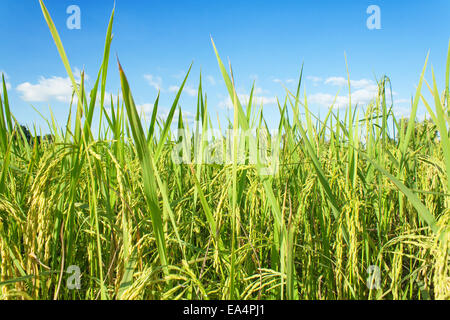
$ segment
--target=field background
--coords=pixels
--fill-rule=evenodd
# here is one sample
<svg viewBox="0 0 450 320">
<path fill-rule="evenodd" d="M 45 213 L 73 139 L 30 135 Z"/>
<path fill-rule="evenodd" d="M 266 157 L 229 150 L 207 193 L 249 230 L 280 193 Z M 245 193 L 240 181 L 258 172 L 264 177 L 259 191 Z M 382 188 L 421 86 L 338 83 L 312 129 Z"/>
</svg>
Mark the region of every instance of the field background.
<svg viewBox="0 0 450 320">
<path fill-rule="evenodd" d="M 223 62 L 213 41 L 212 46 L 233 106 L 232 118 L 223 124 L 208 112 L 208 102 L 200 76 L 195 117 L 197 126 L 190 127 L 178 106 L 187 78 L 192 76 L 189 69 L 165 120 L 157 117 L 158 95 L 150 122 L 144 123 L 140 117 L 126 75 L 126 67 L 110 58 L 114 10 L 108 26 L 103 57 L 93 90 L 86 92 L 83 72 L 77 83 L 56 28 L 47 9 L 41 0 L 42 11 L 74 89 L 71 107 L 76 111 L 73 119 L 71 111 L 62 130 L 53 118 L 46 119 L 51 136 L 38 139 L 39 129 L 24 130 L 11 112 L 6 82 L 3 78 L 0 112 L 0 299 L 450 299 L 449 243 L 450 199 L 450 96 L 449 92 L 450 44 L 445 70 L 438 70 L 445 78 L 440 92 L 434 75 L 428 83 L 424 76 L 429 65 L 426 58 L 411 105 L 409 119 L 395 117 L 387 92 L 391 85 L 388 76 L 378 80 L 378 96 L 366 106 L 355 106 L 350 99 L 346 108 L 338 111 L 331 106 L 326 116 L 319 118 L 310 111 L 307 98 L 301 97 L 303 75 L 300 71 L 297 89 L 277 102 L 279 113 L 278 136 L 270 134 L 260 105 L 253 104 L 253 87 L 248 101 L 240 101 L 236 92 L 231 64 Z M 250 128 L 279 149 L 279 161 L 271 163 L 278 169 L 274 175 L 261 174 L 265 166 L 261 158 L 254 164 L 249 161 L 253 140 L 242 133 Z M 224 164 L 201 164 L 212 141 L 227 149 L 220 135 L 208 139 L 203 133 L 214 126 L 232 131 L 231 162 Z M 121 82 L 121 95 L 115 100 L 105 94 L 108 65 L 116 64 Z M 171 158 L 176 145 L 186 146 L 182 153 L 200 161 L 190 164 L 177 164 Z M 70 289 L 73 271 L 69 266 L 76 266 L 81 272 L 80 289 Z M 427 120 L 415 121 L 420 101 L 427 108 Z M 190 144 L 173 133 L 197 133 Z M 97 130 L 92 130 L 94 110 L 101 110 Z M 246 157 L 244 163 L 238 162 L 238 150 Z M 105 107 L 105 99 L 110 100 L 110 107 Z"/>
</svg>

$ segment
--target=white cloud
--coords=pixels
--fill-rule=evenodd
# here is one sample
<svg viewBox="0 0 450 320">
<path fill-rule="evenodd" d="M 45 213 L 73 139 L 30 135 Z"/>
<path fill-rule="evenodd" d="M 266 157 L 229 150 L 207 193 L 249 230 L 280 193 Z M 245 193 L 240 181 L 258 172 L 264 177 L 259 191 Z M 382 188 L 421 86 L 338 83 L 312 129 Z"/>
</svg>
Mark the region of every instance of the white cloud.
<svg viewBox="0 0 450 320">
<path fill-rule="evenodd" d="M 145 104 L 140 104 L 136 105 L 136 108 L 139 116 L 143 117 L 147 120 L 151 119 L 151 116 L 153 112 L 154 105 L 150 103 L 143 103 Z M 105 108 L 108 113 L 111 114 L 111 112 L 110 101 L 107 106 L 106 104 L 106 99 L 105 101 Z M 158 115 L 161 115 L 161 112 L 164 116 L 165 110 L 164 108 L 163 108 L 159 108 L 158 111 Z M 117 96 L 114 98 L 117 99 Z M 116 103 L 116 100 L 113 102 Z M 115 106 L 116 110 L 117 106 Z"/>
<path fill-rule="evenodd" d="M 195 89 L 190 86 L 185 86 L 182 92 L 186 92 L 188 95 L 193 97 L 198 95 L 198 90 Z M 180 87 L 178 86 L 170 86 L 169 89 L 170 92 L 174 92 L 177 93 L 179 91 Z"/>
<path fill-rule="evenodd" d="M 213 76 L 208 76 L 206 77 L 209 83 L 214 86 L 216 85 L 216 82 Z"/>
<path fill-rule="evenodd" d="M 259 93 L 262 93 L 262 89 L 258 88 L 255 88 L 255 94 L 257 94 L 253 96 L 253 105 L 255 105 L 259 106 L 262 104 L 263 106 L 270 105 L 274 105 L 278 102 L 276 97 L 272 97 L 256 95 Z M 230 97 L 228 95 L 228 97 L 220 101 L 218 106 L 221 108 L 233 109 L 233 103 Z M 250 97 L 250 95 L 240 93 L 242 94 L 237 94 L 238 98 L 242 105 L 243 104 L 248 104 Z"/>
<path fill-rule="evenodd" d="M 154 108 L 154 104 L 148 103 L 143 103 L 145 104 L 136 105 L 136 109 L 137 109 L 139 115 L 144 115 L 147 117 L 151 117 Z"/>
<path fill-rule="evenodd" d="M 334 86 L 346 86 L 344 85 L 348 84 L 348 80 L 342 77 L 329 77 L 323 82 L 326 84 L 330 84 Z"/>
<path fill-rule="evenodd" d="M 411 108 L 401 107 L 395 107 L 393 108 L 393 112 L 395 116 L 395 117 L 400 119 L 403 118 L 409 118 L 411 114 Z"/>
<path fill-rule="evenodd" d="M 193 123 L 195 118 L 195 115 L 192 113 L 191 112 L 182 110 L 183 123 L 184 122 Z M 178 117 L 175 119 L 177 123 L 178 121 Z"/>
<path fill-rule="evenodd" d="M 306 79 L 312 82 L 313 86 L 316 87 L 321 83 L 323 82 L 323 78 L 316 76 L 307 76 Z"/>
<path fill-rule="evenodd" d="M 378 86 L 374 81 L 366 79 L 362 79 L 360 80 L 350 80 L 350 84 L 352 88 L 360 89 L 361 88 L 375 87 L 378 88 Z"/>
<path fill-rule="evenodd" d="M 154 88 L 159 91 L 160 89 L 162 92 L 162 78 L 157 76 L 154 76 L 150 74 L 145 74 L 144 77 L 148 84 Z"/>
<path fill-rule="evenodd" d="M 163 92 L 173 92 L 177 93 L 180 88 L 180 86 L 173 85 L 166 89 L 163 86 L 163 81 L 161 77 L 152 75 L 150 74 L 145 74 L 144 77 L 148 84 L 157 90 Z M 198 90 L 188 85 L 187 85 L 183 88 L 183 92 L 185 92 L 190 96 L 197 96 L 198 92 Z M 214 81 L 215 84 L 215 82 L 214 78 L 210 77 L 212 78 L 207 77 L 208 81 Z"/>
<path fill-rule="evenodd" d="M 294 84 L 298 81 L 296 80 L 291 78 L 289 79 L 283 80 L 278 78 L 274 78 L 272 81 L 279 84 L 283 85 L 290 84 Z"/>
<path fill-rule="evenodd" d="M 118 96 L 121 102 L 123 98 L 121 91 L 120 93 L 119 91 L 119 96 L 116 94 L 111 93 L 107 91 L 105 91 L 104 102 L 104 106 L 108 108 L 109 109 L 111 105 L 111 95 L 112 97 L 112 101 L 116 109 L 117 107 L 117 102 Z M 100 90 L 98 90 L 97 95 L 97 104 L 99 107 L 101 103 L 101 99 L 100 97 L 101 93 Z"/>
<path fill-rule="evenodd" d="M 154 108 L 154 104 L 150 103 L 146 103 L 142 104 L 136 105 L 136 108 L 138 112 L 138 114 L 146 120 L 151 120 L 151 117 L 153 113 Z M 159 105 L 157 114 L 157 118 L 163 120 L 164 122 L 167 118 L 169 114 L 169 109 L 160 106 Z M 191 112 L 182 110 L 182 114 L 184 122 L 187 122 L 191 123 L 193 122 L 195 117 L 194 116 Z M 172 124 L 176 124 L 178 121 L 178 110 L 177 108 L 174 115 Z"/>
<path fill-rule="evenodd" d="M 335 108 L 340 108 L 344 107 L 348 105 L 348 97 L 342 96 L 337 96 L 326 93 L 318 93 L 307 96 L 307 100 L 309 104 L 317 104 L 321 106 L 327 107 L 331 107 L 331 106 L 335 100 L 335 102 L 333 106 Z"/>
<path fill-rule="evenodd" d="M 79 82 L 81 81 L 81 74 L 83 71 L 76 67 L 75 67 L 73 71 L 74 78 Z M 84 77 L 85 83 L 89 81 L 90 78 L 88 74 L 85 72 Z"/>
<path fill-rule="evenodd" d="M 72 95 L 73 90 L 71 81 L 68 77 L 65 78 L 54 76 L 50 78 L 40 77 L 37 84 L 31 84 L 30 82 L 26 82 L 18 85 L 16 89 L 19 91 L 23 100 L 29 102 L 45 102 L 49 101 L 54 100 L 62 102 L 70 102 Z"/>
<path fill-rule="evenodd" d="M 397 99 L 395 100 L 394 101 L 394 105 L 399 104 L 411 103 L 411 100 L 407 99 Z"/>
<path fill-rule="evenodd" d="M 260 87 L 255 87 L 254 90 L 254 97 L 255 95 L 258 96 L 256 95 L 268 94 L 269 92 L 268 90 L 264 90 Z"/>
<path fill-rule="evenodd" d="M 171 76 L 173 77 L 173 78 L 182 80 L 183 79 L 186 77 L 186 72 L 182 70 L 180 71 L 176 74 Z"/>
<path fill-rule="evenodd" d="M 313 76 L 307 76 L 306 78 L 311 81 L 315 83 L 320 82 L 324 81 L 323 80 L 321 77 Z"/>
<path fill-rule="evenodd" d="M 352 104 L 356 104 L 361 105 L 369 103 L 372 100 L 376 98 L 378 91 L 378 86 L 376 85 L 369 85 L 366 87 L 362 87 L 362 88 L 355 91 L 352 91 L 351 94 Z"/>
<path fill-rule="evenodd" d="M 331 107 L 331 106 L 336 98 L 336 101 L 332 107 L 336 108 L 348 107 L 349 100 L 348 95 L 344 96 L 340 95 L 336 97 L 336 96 L 331 94 L 325 93 L 317 93 L 308 96 L 307 98 L 309 103 L 314 103 L 326 107 Z M 351 93 L 351 101 L 353 106 L 357 104 L 358 106 L 362 106 L 367 105 L 370 101 L 376 97 L 377 93 L 377 88 L 363 88 L 355 91 Z"/>
<path fill-rule="evenodd" d="M 333 107 L 336 108 L 340 108 L 347 107 L 349 102 L 348 95 L 344 96 L 340 95 L 336 97 L 336 96 L 331 94 L 325 93 L 317 93 L 308 96 L 307 98 L 309 103 L 314 103 L 324 107 L 330 107 L 335 100 Z M 367 89 L 362 89 L 352 92 L 351 97 L 353 106 L 357 104 L 360 106 L 367 105 L 370 101 L 376 97 L 377 91 L 373 91 L 373 89 L 369 88 Z"/>
<path fill-rule="evenodd" d="M 352 105 L 366 105 L 377 96 L 378 90 L 378 86 L 374 81 L 366 79 L 362 79 L 358 80 L 350 80 L 351 94 Z M 308 96 L 308 101 L 325 107 L 331 107 L 336 97 L 336 101 L 334 105 L 335 108 L 340 108 L 348 106 L 349 99 L 348 95 L 342 96 L 342 95 L 335 97 L 335 95 L 323 92 L 314 94 Z M 348 79 L 341 77 L 329 77 L 322 81 L 325 84 L 342 87 L 348 87 Z M 323 80 L 318 77 L 311 77 L 310 80 L 317 83 Z M 388 97 L 391 91 L 388 89 L 386 93 Z"/>
<path fill-rule="evenodd" d="M 256 96 L 255 99 L 256 100 L 255 103 L 259 105 L 261 105 L 261 103 L 264 105 L 275 105 L 277 102 L 277 98 L 275 97 L 260 96 Z M 248 99 L 247 100 L 248 102 Z"/>
<path fill-rule="evenodd" d="M 69 77 L 64 78 L 55 76 L 49 78 L 40 77 L 37 83 L 33 84 L 29 82 L 25 82 L 18 85 L 16 89 L 20 94 L 22 100 L 29 102 L 42 102 L 57 101 L 67 103 L 71 103 L 73 91 L 72 83 Z M 106 90 L 104 100 L 104 106 L 109 108 L 111 104 L 111 94 L 113 99 L 114 104 L 116 104 L 118 96 Z M 81 82 L 81 70 L 75 67 L 73 72 L 75 80 L 78 84 Z M 97 94 L 97 100 L 96 102 L 99 107 L 100 104 L 100 96 L 101 92 L 99 87 Z M 86 85 L 86 93 L 89 102 L 91 88 Z M 86 73 L 84 74 L 85 84 L 89 82 L 90 76 Z M 73 98 L 73 103 L 77 104 L 77 95 L 75 94 Z M 122 98 L 122 93 L 118 93 L 121 100 Z"/>
<path fill-rule="evenodd" d="M 41 76 L 36 84 L 33 84 L 29 82 L 25 82 L 18 85 L 16 89 L 21 95 L 21 99 L 28 102 L 41 102 L 56 101 L 70 103 L 73 91 L 72 83 L 69 77 L 66 78 L 55 76 L 48 78 Z M 78 68 L 74 68 L 73 73 L 75 80 L 78 84 L 81 82 L 81 70 Z M 89 81 L 89 75 L 85 73 L 84 76 L 85 83 Z M 77 100 L 76 94 L 74 97 L 74 104 Z"/>
<path fill-rule="evenodd" d="M 361 79 L 359 80 L 350 80 L 350 84 L 351 88 L 359 89 L 364 88 L 370 87 L 377 86 L 375 82 L 371 80 L 365 79 Z M 329 84 L 335 86 L 347 86 L 348 84 L 348 79 L 347 79 L 343 77 L 330 77 L 326 79 L 325 78 L 324 84 Z"/>
</svg>

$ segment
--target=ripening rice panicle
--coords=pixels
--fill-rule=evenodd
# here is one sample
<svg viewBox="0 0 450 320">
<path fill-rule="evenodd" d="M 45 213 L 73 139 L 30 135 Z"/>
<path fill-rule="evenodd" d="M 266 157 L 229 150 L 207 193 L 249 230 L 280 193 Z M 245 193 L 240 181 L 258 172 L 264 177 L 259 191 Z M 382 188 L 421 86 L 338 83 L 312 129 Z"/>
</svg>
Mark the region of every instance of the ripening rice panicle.
<svg viewBox="0 0 450 320">
<path fill-rule="evenodd" d="M 346 287 L 347 275 L 345 271 L 345 247 L 343 231 L 344 230 L 342 226 L 344 223 L 345 215 L 342 215 L 340 219 L 337 224 L 339 225 L 338 230 L 335 241 L 334 240 L 333 247 L 334 254 L 333 256 L 335 260 L 334 265 L 335 263 L 335 271 L 334 269 L 336 288 L 336 294 L 338 299 L 344 298 L 346 294 Z"/>
<path fill-rule="evenodd" d="M 0 281 L 6 281 L 6 280 L 8 276 L 7 272 L 9 265 L 9 258 L 7 253 L 5 244 L 0 239 L 0 260 L 2 261 L 2 265 L 0 267 Z M 0 299 L 5 300 L 8 294 L 8 287 L 6 286 L 2 286 L 0 294 Z M 1 229 L 3 227 L 1 226 L 0 226 Z"/>
<path fill-rule="evenodd" d="M 357 288 L 360 277 L 359 271 L 360 267 L 360 261 L 359 252 L 361 251 L 360 246 L 360 240 L 359 238 L 362 233 L 361 223 L 359 218 L 360 206 L 358 199 L 354 199 L 351 201 L 349 201 L 349 206 L 346 211 L 344 208 L 346 219 L 346 223 L 349 236 L 349 240 L 348 253 L 346 274 L 348 275 L 350 283 Z"/>
<path fill-rule="evenodd" d="M 12 230 L 14 226 L 21 228 L 23 224 L 23 218 L 20 216 L 19 209 L 15 204 L 11 203 L 0 195 L 0 262 L 1 260 L 0 269 L 0 281 L 6 281 L 14 277 L 16 273 L 16 266 L 14 266 L 11 256 L 12 255 L 17 258 L 16 262 L 23 267 L 23 263 L 18 244 L 12 240 Z M 2 286 L 1 293 L 5 299 L 8 299 L 9 290 L 7 286 Z M 15 289 L 19 291 L 23 289 L 22 283 L 15 283 Z M 23 229 L 18 232 L 23 233 Z"/>
<path fill-rule="evenodd" d="M 27 215 L 26 228 L 24 236 L 24 244 L 26 249 L 27 261 L 27 270 L 34 270 L 36 265 L 36 257 L 45 264 L 47 264 L 50 256 L 50 241 L 48 241 L 52 236 L 54 229 L 56 214 L 56 205 L 65 193 L 64 190 L 60 190 L 59 185 L 63 182 L 64 176 L 60 176 L 59 172 L 62 159 L 68 153 L 53 154 L 49 153 L 42 159 L 30 190 L 30 195 L 28 199 L 29 210 Z"/>
<path fill-rule="evenodd" d="M 438 221 L 438 225 L 442 233 L 443 233 L 447 236 L 440 240 L 437 236 L 433 242 L 433 250 L 435 258 L 434 265 L 434 275 L 433 279 L 435 299 L 448 300 L 450 299 L 450 256 L 449 252 L 450 246 L 450 209 L 447 209 L 442 216 Z"/>
<path fill-rule="evenodd" d="M 11 267 L 9 255 L 7 251 L 8 246 L 6 242 L 6 237 L 4 229 L 4 217 L 0 216 L 0 262 L 1 260 L 0 269 L 0 281 L 5 281 L 8 277 L 8 271 Z M 7 212 L 8 207 L 4 200 L 0 198 L 0 211 Z M 0 297 L 3 299 L 6 299 L 8 291 L 7 286 L 2 286 L 1 295 Z"/>
<path fill-rule="evenodd" d="M 404 254 L 403 247 L 404 247 L 401 241 L 394 249 L 393 255 L 392 266 L 390 271 L 390 275 L 392 280 L 391 284 L 391 288 L 393 296 L 393 299 L 397 300 L 401 298 L 400 294 L 401 284 L 403 269 L 403 252 Z"/>
</svg>

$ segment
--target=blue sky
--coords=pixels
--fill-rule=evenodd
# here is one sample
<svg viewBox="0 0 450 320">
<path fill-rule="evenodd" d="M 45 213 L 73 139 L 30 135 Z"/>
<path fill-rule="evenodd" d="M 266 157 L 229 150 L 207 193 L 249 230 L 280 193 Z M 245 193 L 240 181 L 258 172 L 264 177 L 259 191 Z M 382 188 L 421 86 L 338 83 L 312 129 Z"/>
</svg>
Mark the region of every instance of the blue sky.
<svg viewBox="0 0 450 320">
<path fill-rule="evenodd" d="M 180 104 L 187 116 L 195 112 L 196 102 L 195 94 L 201 70 L 211 112 L 223 118 L 233 113 L 227 106 L 227 92 L 221 76 L 210 40 L 211 34 L 223 59 L 229 58 L 233 66 L 238 94 L 244 99 L 255 80 L 258 99 L 263 102 L 265 115 L 271 126 L 275 126 L 278 112 L 274 98 L 284 99 L 285 93 L 282 83 L 291 89 L 295 88 L 302 62 L 305 63 L 304 86 L 313 111 L 317 114 L 325 114 L 334 96 L 340 91 L 338 101 L 346 102 L 348 90 L 345 86 L 346 70 L 344 51 L 348 60 L 355 101 L 366 103 L 373 94 L 375 77 L 379 78 L 386 74 L 391 78 L 394 96 L 394 109 L 397 114 L 407 115 L 411 96 L 415 90 L 428 50 L 430 50 L 430 66 L 434 66 L 440 90 L 443 89 L 446 58 L 450 34 L 450 0 L 414 1 L 397 0 L 393 1 L 262 1 L 158 1 L 116 0 L 114 35 L 107 87 L 109 92 L 116 94 L 120 87 L 114 53 L 118 54 L 130 82 L 136 103 L 148 114 L 157 95 L 157 89 L 161 89 L 161 107 L 168 109 L 175 95 L 174 89 L 179 86 L 192 60 L 194 66 Z M 70 87 L 66 73 L 41 12 L 38 1 L 2 0 L 0 4 L 0 71 L 6 73 L 12 110 L 18 121 L 30 125 L 34 122 L 46 132 L 46 125 L 31 105 L 46 117 L 50 117 L 49 106 L 60 124 L 64 125 L 69 109 L 68 98 Z M 114 0 L 45 0 L 46 5 L 58 29 L 73 69 L 86 69 L 91 87 L 100 66 L 108 20 L 114 4 Z M 369 5 L 379 5 L 381 12 L 381 30 L 369 30 L 365 24 L 370 15 L 366 11 Z M 69 30 L 65 24 L 70 15 L 65 11 L 72 4 L 81 8 L 81 30 Z M 432 80 L 428 69 L 427 80 Z"/>
</svg>

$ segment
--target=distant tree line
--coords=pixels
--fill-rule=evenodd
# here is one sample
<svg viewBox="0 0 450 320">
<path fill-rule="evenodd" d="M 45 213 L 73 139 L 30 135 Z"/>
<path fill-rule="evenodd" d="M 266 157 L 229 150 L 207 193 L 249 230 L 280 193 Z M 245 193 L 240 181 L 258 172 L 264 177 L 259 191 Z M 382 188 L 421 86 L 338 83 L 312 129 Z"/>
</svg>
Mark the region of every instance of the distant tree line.
<svg viewBox="0 0 450 320">
<path fill-rule="evenodd" d="M 38 145 L 40 145 L 44 142 L 49 143 L 53 143 L 54 139 L 52 135 L 48 134 L 44 136 L 33 136 L 26 126 L 22 125 L 18 126 L 17 124 L 13 132 L 13 139 L 16 141 L 24 141 L 30 145 L 34 145 L 35 141 Z"/>
</svg>

